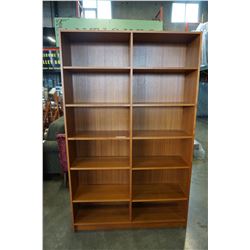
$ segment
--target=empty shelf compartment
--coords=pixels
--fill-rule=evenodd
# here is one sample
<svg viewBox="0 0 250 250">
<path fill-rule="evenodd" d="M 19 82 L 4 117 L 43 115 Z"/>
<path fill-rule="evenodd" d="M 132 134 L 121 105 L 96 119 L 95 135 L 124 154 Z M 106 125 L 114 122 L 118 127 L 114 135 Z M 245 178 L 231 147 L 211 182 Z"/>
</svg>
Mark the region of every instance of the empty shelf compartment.
<svg viewBox="0 0 250 250">
<path fill-rule="evenodd" d="M 90 203 L 86 204 L 74 204 L 74 209 L 75 219 L 74 224 L 76 225 L 103 224 L 107 223 L 108 224 L 116 224 L 129 222 L 129 208 L 128 203 L 120 203 L 112 204 L 114 203 L 99 204 L 93 203 Z"/>
<path fill-rule="evenodd" d="M 155 139 L 157 140 L 133 140 L 133 169 L 145 169 L 168 168 L 188 168 L 191 163 L 192 152 L 191 152 L 193 140 L 191 139 L 174 139 L 176 140 L 169 139 L 165 140 L 161 140 Z"/>
<path fill-rule="evenodd" d="M 133 222 L 138 222 L 136 223 L 143 222 L 185 222 L 186 220 L 186 214 L 185 212 L 187 207 L 186 202 L 168 202 L 166 203 L 133 203 L 133 214 L 132 219 L 133 217 Z"/>
<path fill-rule="evenodd" d="M 157 170 L 149 170 L 133 171 L 132 201 L 136 202 L 153 201 L 170 201 L 183 200 L 187 200 L 187 187 L 188 189 L 187 181 L 189 174 L 188 169 L 177 169 L 161 170 L 155 169 Z"/>
<path fill-rule="evenodd" d="M 129 201 L 129 170 L 82 170 L 78 171 L 71 171 L 71 181 L 75 184 L 72 187 L 72 199 L 74 203 L 83 202 L 100 202 L 123 201 Z"/>
<path fill-rule="evenodd" d="M 67 107 L 66 109 L 67 121 L 68 139 L 72 140 L 105 139 L 127 139 L 129 135 L 129 108 L 125 107 Z"/>
<path fill-rule="evenodd" d="M 104 169 L 125 168 L 129 168 L 129 141 L 125 140 L 81 140 L 79 141 L 75 140 L 68 142 L 69 157 L 70 161 L 70 167 L 72 170 L 77 169 L 75 170 L 86 169 Z"/>
</svg>

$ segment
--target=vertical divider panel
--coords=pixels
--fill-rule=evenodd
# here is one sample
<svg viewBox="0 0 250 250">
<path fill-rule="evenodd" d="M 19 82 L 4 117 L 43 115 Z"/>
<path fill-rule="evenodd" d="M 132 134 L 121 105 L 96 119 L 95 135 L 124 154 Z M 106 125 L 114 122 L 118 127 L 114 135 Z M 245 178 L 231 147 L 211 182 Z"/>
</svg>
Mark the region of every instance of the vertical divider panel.
<svg viewBox="0 0 250 250">
<path fill-rule="evenodd" d="M 195 104 L 194 109 L 192 122 L 193 132 L 193 136 L 191 148 L 190 152 L 191 156 L 191 166 L 190 166 L 188 175 L 187 180 L 187 189 L 188 191 L 187 196 L 188 198 L 187 203 L 187 207 L 185 216 L 187 219 L 188 214 L 190 193 L 190 189 L 192 172 L 192 164 L 193 158 L 194 142 L 195 136 L 196 122 L 197 108 L 198 96 L 199 84 L 200 70 L 201 56 L 202 38 L 202 33 L 199 34 L 199 35 L 193 43 L 195 43 L 196 46 L 200 46 L 198 48 L 198 62 L 197 69 L 195 72 L 196 76 L 194 77 L 195 85 L 194 91 L 195 97 Z M 187 56 L 192 56 L 192 54 L 187 54 Z"/>
<path fill-rule="evenodd" d="M 72 219 L 72 226 L 75 232 L 74 219 L 75 221 L 74 215 L 74 211 L 72 199 L 72 195 L 71 178 L 70 164 L 69 157 L 69 149 L 68 140 L 67 123 L 65 99 L 65 90 L 68 89 L 64 86 L 68 83 L 65 83 L 64 78 L 64 73 L 63 69 L 64 63 L 63 56 L 62 51 L 63 53 L 62 46 L 63 46 L 62 43 L 63 39 L 62 38 L 62 32 L 60 32 L 60 37 L 59 35 L 60 43 L 60 52 L 61 70 L 61 75 L 63 90 L 63 100 L 64 106 L 63 104 L 64 120 L 65 131 L 66 149 L 67 159 L 68 173 L 68 180 L 69 186 L 70 200 Z M 70 58 L 67 58 L 67 60 L 70 60 Z M 68 44 L 67 45 L 68 47 Z"/>
<path fill-rule="evenodd" d="M 133 115 L 133 32 L 131 32 L 130 35 L 130 51 L 129 49 L 130 55 L 129 54 L 130 64 L 130 127 L 129 125 L 130 133 L 130 173 L 130 179 L 129 183 L 130 187 L 130 195 L 129 210 L 129 214 L 130 222 L 132 219 L 132 169 L 133 159 L 132 152 L 133 140 L 132 142 L 133 134 L 133 119 L 132 121 Z"/>
</svg>

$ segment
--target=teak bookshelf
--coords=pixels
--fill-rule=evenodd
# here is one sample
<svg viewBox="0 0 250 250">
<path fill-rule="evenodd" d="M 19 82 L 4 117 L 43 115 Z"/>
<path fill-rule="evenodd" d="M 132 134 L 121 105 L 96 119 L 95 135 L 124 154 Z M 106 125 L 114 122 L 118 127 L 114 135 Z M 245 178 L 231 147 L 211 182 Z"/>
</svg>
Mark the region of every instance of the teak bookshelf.
<svg viewBox="0 0 250 250">
<path fill-rule="evenodd" d="M 192 167 L 193 144 L 196 118 L 197 98 L 199 74 L 201 39 L 201 33 L 197 32 L 152 32 L 130 31 L 80 31 L 60 30 L 61 63 L 64 90 L 65 112 L 65 122 L 67 153 L 69 172 L 69 183 L 73 225 L 74 230 L 82 230 L 120 228 L 155 227 L 186 226 L 187 220 L 190 184 Z"/>
</svg>

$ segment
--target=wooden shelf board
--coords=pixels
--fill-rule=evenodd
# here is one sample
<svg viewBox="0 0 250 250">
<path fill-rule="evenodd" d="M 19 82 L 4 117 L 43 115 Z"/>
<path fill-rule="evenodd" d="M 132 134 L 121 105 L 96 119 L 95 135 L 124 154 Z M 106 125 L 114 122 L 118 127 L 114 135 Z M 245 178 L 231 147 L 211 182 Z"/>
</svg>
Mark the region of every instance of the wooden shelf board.
<svg viewBox="0 0 250 250">
<path fill-rule="evenodd" d="M 134 103 L 133 106 L 136 107 L 176 107 L 181 106 L 179 107 L 186 106 L 195 106 L 195 104 L 182 102 L 164 102 L 166 103 L 149 102 L 145 103 L 139 102 L 138 103 Z"/>
<path fill-rule="evenodd" d="M 183 210 L 179 209 L 175 206 L 170 204 L 171 205 L 161 204 L 151 204 L 149 205 L 143 206 L 133 207 L 133 222 L 137 223 L 140 222 L 185 222 L 186 220 L 183 213 Z"/>
<path fill-rule="evenodd" d="M 184 160 L 181 156 L 175 155 L 170 155 L 168 156 L 148 156 L 138 157 L 134 157 L 133 162 L 133 170 L 138 170 L 157 169 L 178 169 L 189 168 L 189 164 L 186 162 Z"/>
<path fill-rule="evenodd" d="M 76 215 L 74 225 L 96 224 L 112 224 L 129 223 L 129 211 L 128 206 L 124 205 L 96 205 L 98 206 L 93 206 L 79 209 L 79 210 Z"/>
<path fill-rule="evenodd" d="M 172 102 L 160 103 L 154 102 L 150 103 L 145 103 L 139 102 L 141 103 L 133 103 L 133 106 L 136 107 L 181 107 L 185 106 L 192 107 L 196 105 L 196 104 L 191 103 L 179 102 Z M 74 103 L 71 104 L 65 104 L 65 107 L 105 107 L 130 107 L 130 104 L 128 103 Z"/>
<path fill-rule="evenodd" d="M 129 138 L 129 131 L 124 131 L 120 130 L 116 131 L 117 130 L 114 130 L 110 131 L 83 131 L 73 134 L 75 135 L 69 136 L 68 135 L 68 140 L 128 140 Z"/>
<path fill-rule="evenodd" d="M 160 31 L 155 32 L 151 31 L 133 31 L 133 38 L 134 44 L 143 43 L 143 44 L 148 43 L 157 43 L 161 44 L 168 43 L 176 43 L 180 44 L 185 43 L 185 44 L 190 42 L 197 37 L 200 36 L 201 32 L 186 32 L 166 31 Z"/>
<path fill-rule="evenodd" d="M 85 170 L 104 169 L 129 169 L 129 157 L 86 157 L 82 158 L 77 158 L 71 165 L 71 170 Z"/>
<path fill-rule="evenodd" d="M 73 202 L 99 202 L 124 201 L 129 201 L 129 189 L 128 185 L 111 185 L 107 184 L 105 185 L 99 184 L 93 185 L 95 184 L 91 185 L 79 185 L 76 191 L 73 195 Z"/>
<path fill-rule="evenodd" d="M 193 67 L 154 67 L 150 68 L 146 67 L 134 67 L 133 70 L 134 73 L 188 73 L 197 70 L 199 70 L 199 68 Z"/>
<path fill-rule="evenodd" d="M 169 227 L 167 228 L 177 227 L 182 228 L 186 227 L 186 220 L 184 221 L 152 221 L 148 220 L 148 221 L 137 222 L 135 221 L 130 223 L 124 222 L 126 223 L 116 223 L 90 224 L 86 224 L 74 225 L 74 229 L 77 231 L 88 230 L 96 230 L 115 229 L 136 229 L 155 228 L 164 228 Z"/>
<path fill-rule="evenodd" d="M 133 139 L 172 139 L 187 138 L 191 138 L 194 136 L 189 134 L 186 131 L 182 130 L 133 130 Z"/>
<path fill-rule="evenodd" d="M 65 107 L 128 107 L 131 105 L 128 103 L 77 103 L 73 104 L 65 104 Z"/>
<path fill-rule="evenodd" d="M 179 185 L 175 184 L 133 184 L 133 188 L 132 201 L 135 202 L 140 202 L 161 201 L 176 201 L 187 200 L 187 198 L 183 192 Z"/>
<path fill-rule="evenodd" d="M 76 73 L 85 72 L 103 73 L 129 73 L 130 69 L 130 67 L 89 67 L 71 66 L 63 66 L 63 69 L 67 71 Z"/>
</svg>

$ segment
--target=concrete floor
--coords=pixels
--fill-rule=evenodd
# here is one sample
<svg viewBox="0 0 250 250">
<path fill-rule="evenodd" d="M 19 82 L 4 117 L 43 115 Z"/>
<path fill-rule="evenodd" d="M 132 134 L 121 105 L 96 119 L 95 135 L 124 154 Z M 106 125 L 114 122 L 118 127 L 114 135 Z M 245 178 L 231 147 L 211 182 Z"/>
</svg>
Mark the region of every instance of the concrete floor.
<svg viewBox="0 0 250 250">
<path fill-rule="evenodd" d="M 43 250 L 76 250 L 80 249 L 85 250 L 118 250 L 122 249 L 127 250 L 165 250 L 169 249 L 203 250 L 208 248 L 207 233 L 207 220 L 208 212 L 207 207 L 208 203 L 207 188 L 208 183 L 207 148 L 208 143 L 207 139 L 208 125 L 207 119 L 197 119 L 196 134 L 196 138 L 202 145 L 206 152 L 206 156 L 204 160 L 193 160 L 193 170 L 189 208 L 189 212 L 188 225 L 186 229 L 175 228 L 163 229 L 124 230 L 100 231 L 73 232 L 71 226 L 71 216 L 68 189 L 64 187 L 61 178 L 54 178 L 44 182 L 43 193 Z"/>
</svg>

